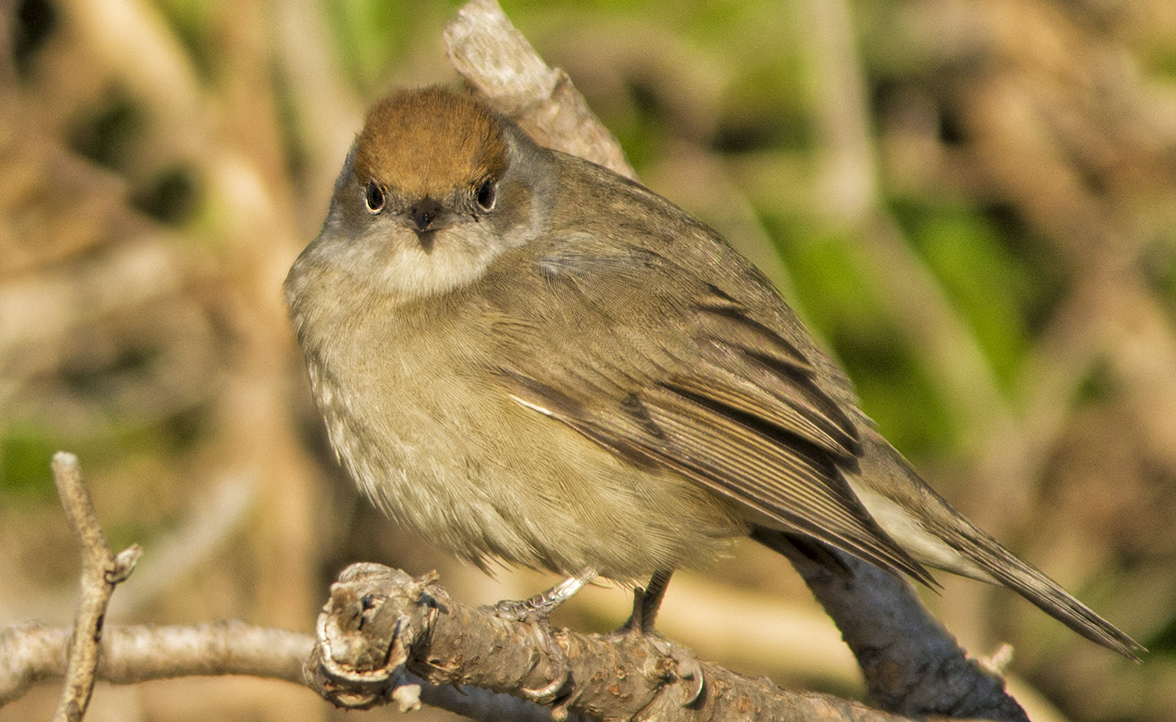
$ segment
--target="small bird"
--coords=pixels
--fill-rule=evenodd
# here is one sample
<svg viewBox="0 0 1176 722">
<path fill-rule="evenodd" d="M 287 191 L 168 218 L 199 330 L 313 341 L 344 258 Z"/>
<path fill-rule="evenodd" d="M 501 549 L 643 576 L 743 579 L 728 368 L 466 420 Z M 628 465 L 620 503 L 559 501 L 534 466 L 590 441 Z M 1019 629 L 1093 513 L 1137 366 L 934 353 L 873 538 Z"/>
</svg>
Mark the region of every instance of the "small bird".
<svg viewBox="0 0 1176 722">
<path fill-rule="evenodd" d="M 491 561 L 551 571 L 569 579 L 528 604 L 545 613 L 597 576 L 646 587 L 657 602 L 673 570 L 712 563 L 739 537 L 819 541 L 896 573 L 934 585 L 927 566 L 1009 587 L 1089 639 L 1134 660 L 1142 647 L 964 518 L 924 482 L 859 409 L 851 383 L 761 273 L 704 224 L 641 185 L 585 160 L 538 146 L 517 126 L 468 94 L 435 87 L 395 91 L 375 104 L 344 163 L 322 231 L 295 261 L 283 287 L 316 400 L 335 451 L 360 488 L 396 521 L 450 552 L 485 569 Z"/>
</svg>

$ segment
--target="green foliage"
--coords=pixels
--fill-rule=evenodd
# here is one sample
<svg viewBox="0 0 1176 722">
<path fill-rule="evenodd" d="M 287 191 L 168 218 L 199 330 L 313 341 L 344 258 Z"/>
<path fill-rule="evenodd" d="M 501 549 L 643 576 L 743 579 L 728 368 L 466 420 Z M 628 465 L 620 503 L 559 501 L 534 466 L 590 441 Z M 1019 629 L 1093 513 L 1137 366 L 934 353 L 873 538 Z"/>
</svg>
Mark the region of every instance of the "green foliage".
<svg viewBox="0 0 1176 722">
<path fill-rule="evenodd" d="M 443 47 L 436 33 L 452 15 L 453 9 L 460 6 L 459 2 L 440 3 L 423 0 L 392 2 L 385 0 L 341 0 L 324 4 L 336 42 L 335 48 L 346 75 L 365 96 L 370 97 L 385 88 L 390 78 L 422 41 L 421 32 L 428 32 L 428 38 L 440 51 Z"/>
<path fill-rule="evenodd" d="M 1174 322 L 1176 322 L 1176 229 L 1167 230 L 1151 243 L 1141 258 L 1143 276 L 1151 289 L 1163 302 Z"/>
<path fill-rule="evenodd" d="M 1050 286 L 1023 257 L 1013 253 L 1008 245 L 1010 240 L 978 209 L 897 201 L 891 207 L 915 249 L 919 252 L 969 324 L 999 379 L 1006 384 L 1011 382 L 1030 344 L 1029 318 L 1030 310 L 1041 303 Z"/>
<path fill-rule="evenodd" d="M 1176 48 L 1158 46 L 1144 59 L 1149 74 L 1166 78 L 1170 81 L 1176 80 Z"/>
<path fill-rule="evenodd" d="M 416 3 L 393 3 L 374 0 L 346 0 L 327 4 L 330 22 L 337 39 L 336 49 L 347 74 L 359 88 L 372 88 L 385 80 L 389 69 L 405 47 L 399 36 L 408 28 Z"/>
<path fill-rule="evenodd" d="M 159 6 L 175 32 L 176 36 L 189 52 L 189 56 L 198 68 L 206 77 L 211 75 L 216 53 L 214 26 L 214 12 L 224 12 L 225 4 L 203 0 L 159 0 Z"/>
<path fill-rule="evenodd" d="M 19 497 L 46 500 L 54 498 L 55 492 L 49 465 L 52 455 L 58 450 L 52 437 L 43 430 L 27 424 L 5 426 L 0 440 L 0 497 Z"/>
<path fill-rule="evenodd" d="M 767 150 L 804 152 L 811 151 L 813 144 L 813 132 L 810 114 L 800 90 L 802 72 L 795 63 L 781 62 L 755 66 L 740 74 L 727 90 L 719 120 L 719 126 L 713 144 L 718 151 L 732 153 Z"/>
</svg>

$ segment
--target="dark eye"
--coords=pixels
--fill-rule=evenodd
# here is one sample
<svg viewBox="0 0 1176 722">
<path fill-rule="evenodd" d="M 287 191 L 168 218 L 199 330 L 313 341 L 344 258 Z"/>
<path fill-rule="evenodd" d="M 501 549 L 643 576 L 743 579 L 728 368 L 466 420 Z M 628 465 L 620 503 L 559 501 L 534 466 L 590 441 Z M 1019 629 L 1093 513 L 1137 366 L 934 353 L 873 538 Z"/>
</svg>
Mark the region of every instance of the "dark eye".
<svg viewBox="0 0 1176 722">
<path fill-rule="evenodd" d="M 373 180 L 369 180 L 365 186 L 364 195 L 366 207 L 370 213 L 377 214 L 381 211 L 385 203 L 385 195 L 383 190 L 378 183 Z"/>
<path fill-rule="evenodd" d="M 487 179 L 481 183 L 477 190 L 476 201 L 479 207 L 484 211 L 489 211 L 493 209 L 496 199 L 496 188 L 493 180 Z"/>
</svg>

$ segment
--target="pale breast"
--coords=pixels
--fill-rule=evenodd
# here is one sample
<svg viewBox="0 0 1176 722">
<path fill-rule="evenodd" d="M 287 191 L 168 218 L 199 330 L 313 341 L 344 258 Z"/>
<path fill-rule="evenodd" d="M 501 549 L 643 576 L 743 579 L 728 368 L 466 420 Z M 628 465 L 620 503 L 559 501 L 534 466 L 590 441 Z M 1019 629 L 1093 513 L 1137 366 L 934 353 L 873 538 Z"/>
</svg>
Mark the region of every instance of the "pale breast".
<svg viewBox="0 0 1176 722">
<path fill-rule="evenodd" d="M 374 321 L 350 324 L 345 338 L 337 338 L 323 355 L 308 355 L 314 392 L 326 421 L 332 444 L 361 489 L 392 517 L 453 554 L 484 565 L 488 559 L 570 574 L 591 566 L 610 578 L 638 582 L 656 570 L 700 565 L 720 553 L 732 537 L 745 533 L 744 523 L 729 504 L 673 472 L 634 467 L 563 424 L 514 400 L 492 375 L 475 339 L 488 331 L 461 314 L 433 315 L 430 335 L 420 325 Z"/>
</svg>

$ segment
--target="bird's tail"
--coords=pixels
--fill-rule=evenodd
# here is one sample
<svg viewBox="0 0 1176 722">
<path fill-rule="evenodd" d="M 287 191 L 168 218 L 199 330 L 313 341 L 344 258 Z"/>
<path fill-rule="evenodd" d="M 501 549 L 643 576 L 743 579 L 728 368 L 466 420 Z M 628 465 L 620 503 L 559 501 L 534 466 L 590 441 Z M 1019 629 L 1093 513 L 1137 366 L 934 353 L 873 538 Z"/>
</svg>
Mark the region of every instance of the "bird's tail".
<svg viewBox="0 0 1176 722">
<path fill-rule="evenodd" d="M 954 546 L 965 556 L 987 571 L 999 583 L 1017 592 L 1041 609 L 1066 625 L 1079 634 L 1134 661 L 1139 661 L 1139 653 L 1146 651 L 1144 647 L 1081 602 L 1042 572 L 1013 554 L 986 533 L 959 517 L 963 525 L 956 524 L 956 529 L 946 541 Z"/>
<path fill-rule="evenodd" d="M 896 541 L 922 564 L 1008 587 L 1083 636 L 1134 661 L 1145 648 L 1090 609 L 1042 572 L 1016 556 L 985 532 L 976 527 L 922 481 L 902 456 L 881 438 L 867 439 L 861 475 L 849 480 L 871 514 Z"/>
</svg>

